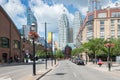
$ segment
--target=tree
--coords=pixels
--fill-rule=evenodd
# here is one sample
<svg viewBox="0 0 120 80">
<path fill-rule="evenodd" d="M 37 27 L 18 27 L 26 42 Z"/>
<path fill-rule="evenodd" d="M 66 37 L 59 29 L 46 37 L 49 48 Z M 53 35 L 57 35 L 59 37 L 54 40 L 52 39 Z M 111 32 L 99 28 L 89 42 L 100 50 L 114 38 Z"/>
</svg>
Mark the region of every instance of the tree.
<svg viewBox="0 0 120 80">
<path fill-rule="evenodd" d="M 102 51 L 103 50 L 101 50 L 104 45 L 104 40 L 99 38 L 94 38 L 96 39 L 92 39 L 87 42 L 83 44 L 84 50 L 88 49 L 88 51 L 92 52 L 94 56 L 92 57 L 95 58 L 96 58 L 96 54 Z"/>
</svg>

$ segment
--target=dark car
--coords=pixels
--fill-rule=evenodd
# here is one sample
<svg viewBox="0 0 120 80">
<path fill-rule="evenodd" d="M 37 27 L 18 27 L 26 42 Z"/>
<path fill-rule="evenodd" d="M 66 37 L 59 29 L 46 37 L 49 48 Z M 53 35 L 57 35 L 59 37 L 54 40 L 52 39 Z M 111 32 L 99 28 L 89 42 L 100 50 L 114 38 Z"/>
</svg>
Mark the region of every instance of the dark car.
<svg viewBox="0 0 120 80">
<path fill-rule="evenodd" d="M 79 65 L 85 65 L 84 60 L 83 60 L 79 58 L 76 59 L 76 64 Z"/>
</svg>

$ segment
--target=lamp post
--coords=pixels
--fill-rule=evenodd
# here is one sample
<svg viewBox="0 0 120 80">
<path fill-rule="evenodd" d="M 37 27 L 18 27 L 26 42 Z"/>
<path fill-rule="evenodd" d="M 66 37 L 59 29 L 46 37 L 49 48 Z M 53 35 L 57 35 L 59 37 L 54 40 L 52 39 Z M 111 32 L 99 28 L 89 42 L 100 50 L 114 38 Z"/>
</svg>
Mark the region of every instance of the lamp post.
<svg viewBox="0 0 120 80">
<path fill-rule="evenodd" d="M 46 35 L 47 30 L 46 25 L 47 23 L 45 21 L 45 52 L 46 56 L 45 63 L 45 69 L 47 69 L 47 40 L 46 42 L 47 33 Z"/>
<path fill-rule="evenodd" d="M 51 32 L 51 54 L 52 54 L 51 58 L 52 62 L 51 63 L 53 67 L 53 32 Z"/>
<path fill-rule="evenodd" d="M 88 60 L 87 55 L 88 55 L 87 51 L 85 52 L 86 58 L 86 65 Z"/>
<path fill-rule="evenodd" d="M 54 48 L 55 52 L 54 58 L 55 60 L 54 64 L 56 65 L 56 52 L 57 48 Z"/>
<path fill-rule="evenodd" d="M 105 47 L 109 48 L 108 49 L 108 71 L 112 70 L 111 69 L 111 64 L 110 53 L 110 49 L 114 47 L 114 46 L 113 42 L 112 44 L 109 37 L 108 40 L 106 44 L 105 43 Z"/>
<path fill-rule="evenodd" d="M 29 34 L 29 38 L 33 39 L 32 40 L 33 46 L 33 75 L 36 75 L 36 69 L 35 56 L 35 40 L 39 37 L 37 33 L 36 31 L 35 33 L 35 28 L 36 26 L 34 22 L 33 24 L 32 22 L 31 27 Z"/>
</svg>

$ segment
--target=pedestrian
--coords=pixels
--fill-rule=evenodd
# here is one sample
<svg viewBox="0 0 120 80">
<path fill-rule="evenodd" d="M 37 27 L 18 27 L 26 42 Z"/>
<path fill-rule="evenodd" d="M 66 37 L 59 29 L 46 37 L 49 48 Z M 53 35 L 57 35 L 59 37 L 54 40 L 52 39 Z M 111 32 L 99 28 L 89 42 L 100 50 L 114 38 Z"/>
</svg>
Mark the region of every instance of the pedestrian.
<svg viewBox="0 0 120 80">
<path fill-rule="evenodd" d="M 98 64 L 100 68 L 103 63 L 101 59 L 99 57 Z"/>
</svg>

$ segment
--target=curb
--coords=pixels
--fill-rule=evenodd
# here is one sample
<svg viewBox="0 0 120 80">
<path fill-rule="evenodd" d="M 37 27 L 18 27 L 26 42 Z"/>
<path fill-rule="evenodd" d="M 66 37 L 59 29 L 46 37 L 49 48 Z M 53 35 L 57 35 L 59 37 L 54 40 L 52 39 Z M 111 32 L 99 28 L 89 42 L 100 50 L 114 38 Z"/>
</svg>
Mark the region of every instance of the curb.
<svg viewBox="0 0 120 80">
<path fill-rule="evenodd" d="M 44 76 L 45 75 L 53 69 L 49 69 L 49 70 L 37 78 L 36 80 L 38 80 Z"/>
<path fill-rule="evenodd" d="M 54 68 L 58 66 L 58 62 L 55 66 L 54 64 L 54 67 L 50 69 L 37 78 L 36 80 L 39 80 L 41 78 L 49 72 L 53 70 L 53 68 Z"/>
</svg>

